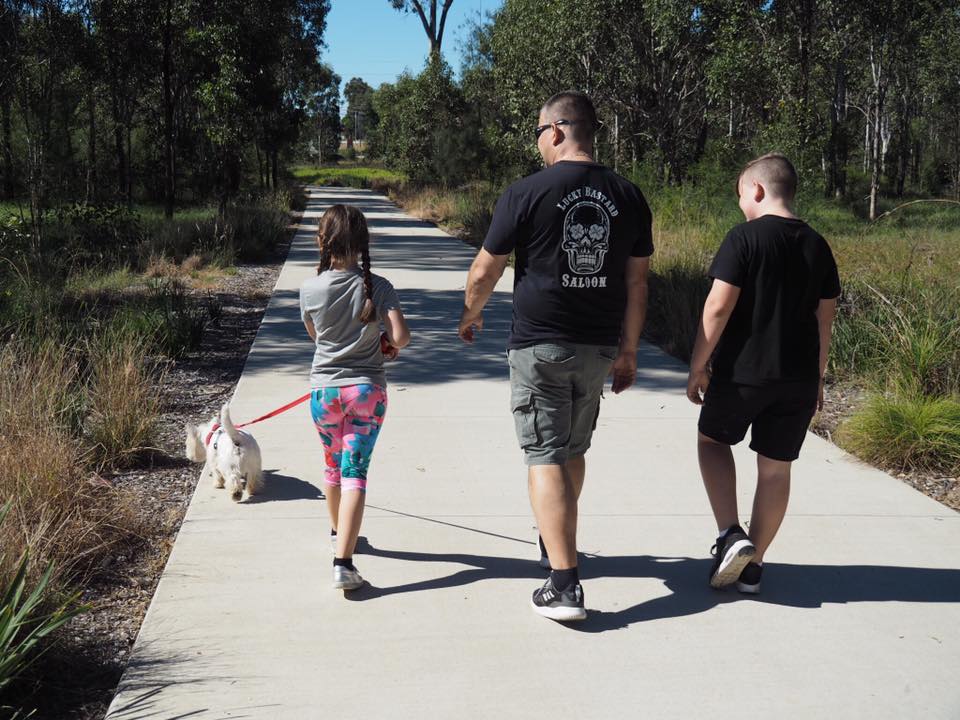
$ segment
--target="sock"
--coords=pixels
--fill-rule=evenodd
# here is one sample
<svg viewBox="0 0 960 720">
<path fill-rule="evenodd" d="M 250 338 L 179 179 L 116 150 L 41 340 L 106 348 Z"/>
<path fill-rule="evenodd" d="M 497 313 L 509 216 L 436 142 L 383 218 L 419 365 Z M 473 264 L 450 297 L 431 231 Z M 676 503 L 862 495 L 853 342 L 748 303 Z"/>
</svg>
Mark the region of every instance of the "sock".
<svg viewBox="0 0 960 720">
<path fill-rule="evenodd" d="M 574 567 L 569 569 L 559 570 L 555 569 L 551 571 L 551 577 L 554 588 L 561 592 L 575 585 L 579 582 L 578 568 Z"/>
<path fill-rule="evenodd" d="M 548 554 L 543 541 L 542 536 L 538 536 L 538 542 L 540 551 L 542 557 L 546 557 Z"/>
<path fill-rule="evenodd" d="M 334 567 L 339 566 L 345 567 L 351 570 L 356 570 L 351 558 L 343 558 L 335 557 L 333 563 Z"/>
</svg>

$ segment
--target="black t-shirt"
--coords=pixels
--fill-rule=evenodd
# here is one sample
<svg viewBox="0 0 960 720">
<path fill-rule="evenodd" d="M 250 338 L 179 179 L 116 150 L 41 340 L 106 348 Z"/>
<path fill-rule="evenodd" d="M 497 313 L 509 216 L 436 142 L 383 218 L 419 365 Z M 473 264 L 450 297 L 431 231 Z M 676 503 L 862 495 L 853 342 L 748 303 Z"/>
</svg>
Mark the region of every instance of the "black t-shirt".
<svg viewBox="0 0 960 720">
<path fill-rule="evenodd" d="M 716 349 L 712 363 L 713 377 L 745 384 L 760 385 L 779 380 L 816 380 L 819 376 L 819 332 L 816 311 L 820 300 L 838 297 L 841 290 L 836 263 L 827 241 L 801 220 L 765 215 L 735 227 L 727 234 L 714 259 L 709 271 L 711 277 L 739 287 L 741 293 Z"/>
<path fill-rule="evenodd" d="M 649 257 L 653 251 L 651 223 L 653 218 L 640 189 L 605 166 L 590 162 L 561 161 L 511 185 L 499 199 L 483 247 L 492 254 L 505 255 L 515 250 L 513 319 L 508 348 L 521 348 L 544 342 L 564 341 L 615 347 L 619 342 L 626 301 L 625 271 L 628 257 Z"/>
</svg>

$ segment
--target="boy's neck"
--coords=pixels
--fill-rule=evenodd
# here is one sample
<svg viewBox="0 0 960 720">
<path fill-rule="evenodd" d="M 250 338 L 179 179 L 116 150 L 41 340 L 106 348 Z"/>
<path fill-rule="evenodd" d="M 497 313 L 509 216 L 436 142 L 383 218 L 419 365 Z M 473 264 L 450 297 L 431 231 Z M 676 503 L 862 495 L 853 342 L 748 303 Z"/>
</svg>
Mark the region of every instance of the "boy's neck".
<svg viewBox="0 0 960 720">
<path fill-rule="evenodd" d="M 747 219 L 751 221 L 767 215 L 771 215 L 788 219 L 798 219 L 789 206 L 779 203 L 771 203 L 758 206 L 755 213 Z"/>
</svg>

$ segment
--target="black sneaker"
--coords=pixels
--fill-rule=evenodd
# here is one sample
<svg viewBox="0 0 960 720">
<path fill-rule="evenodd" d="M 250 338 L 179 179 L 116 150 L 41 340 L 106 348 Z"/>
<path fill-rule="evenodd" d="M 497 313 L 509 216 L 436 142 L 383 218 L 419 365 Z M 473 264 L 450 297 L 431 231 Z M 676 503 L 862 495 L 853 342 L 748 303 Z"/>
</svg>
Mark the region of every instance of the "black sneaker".
<svg viewBox="0 0 960 720">
<path fill-rule="evenodd" d="M 763 567 L 753 562 L 749 562 L 744 568 L 740 574 L 736 584 L 737 590 L 742 593 L 751 594 L 759 594 L 762 575 Z"/>
<path fill-rule="evenodd" d="M 711 571 L 709 583 L 712 588 L 722 588 L 736 582 L 744 568 L 749 562 L 755 553 L 755 547 L 739 524 L 729 528 L 725 536 L 718 538 L 711 551 L 715 558 Z"/>
<path fill-rule="evenodd" d="M 556 590 L 552 582 L 552 578 L 548 578 L 542 587 L 534 591 L 531 603 L 535 612 L 543 616 L 554 620 L 563 622 L 584 620 L 587 615 L 584 606 L 584 596 L 582 587 L 578 582 L 561 592 Z"/>
</svg>

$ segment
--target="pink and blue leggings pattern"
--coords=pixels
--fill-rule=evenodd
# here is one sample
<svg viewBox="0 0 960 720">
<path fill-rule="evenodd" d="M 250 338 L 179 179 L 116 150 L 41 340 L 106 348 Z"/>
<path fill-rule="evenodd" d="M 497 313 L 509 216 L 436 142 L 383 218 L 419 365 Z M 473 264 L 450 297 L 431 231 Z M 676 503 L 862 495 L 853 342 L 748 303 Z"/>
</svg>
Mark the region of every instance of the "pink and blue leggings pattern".
<svg viewBox="0 0 960 720">
<path fill-rule="evenodd" d="M 385 388 L 370 383 L 349 386 L 316 388 L 311 393 L 311 412 L 314 424 L 324 445 L 326 484 L 349 489 L 365 490 L 368 469 L 373 450 L 385 416 L 387 407 L 387 396 Z"/>
</svg>

